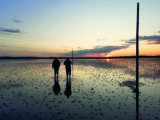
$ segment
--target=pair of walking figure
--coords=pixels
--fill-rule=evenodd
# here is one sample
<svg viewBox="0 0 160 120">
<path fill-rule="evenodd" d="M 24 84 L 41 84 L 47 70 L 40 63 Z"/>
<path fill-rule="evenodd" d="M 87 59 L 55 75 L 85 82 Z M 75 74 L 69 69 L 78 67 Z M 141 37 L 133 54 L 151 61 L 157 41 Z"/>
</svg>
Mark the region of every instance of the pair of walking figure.
<svg viewBox="0 0 160 120">
<path fill-rule="evenodd" d="M 58 58 L 55 58 L 52 63 L 52 67 L 54 70 L 54 76 L 57 77 L 58 77 L 60 65 L 60 60 L 59 62 Z M 68 57 L 64 62 L 64 66 L 65 64 L 67 78 L 71 76 L 71 64 L 72 64 L 70 60 L 69 59 Z"/>
<path fill-rule="evenodd" d="M 57 95 L 60 93 L 61 89 L 59 84 L 58 77 L 60 65 L 60 60 L 59 62 L 58 58 L 56 58 L 53 60 L 52 67 L 54 70 L 54 77 L 55 81 L 54 79 L 54 84 L 52 88 L 53 88 L 53 92 Z M 71 74 L 71 64 L 72 64 L 70 60 L 69 59 L 68 57 L 64 62 L 64 63 L 66 70 L 67 79 L 66 84 L 66 88 L 64 92 L 64 93 L 67 97 L 68 99 L 69 97 L 72 93 L 71 88 L 71 76 L 70 78 Z"/>
</svg>

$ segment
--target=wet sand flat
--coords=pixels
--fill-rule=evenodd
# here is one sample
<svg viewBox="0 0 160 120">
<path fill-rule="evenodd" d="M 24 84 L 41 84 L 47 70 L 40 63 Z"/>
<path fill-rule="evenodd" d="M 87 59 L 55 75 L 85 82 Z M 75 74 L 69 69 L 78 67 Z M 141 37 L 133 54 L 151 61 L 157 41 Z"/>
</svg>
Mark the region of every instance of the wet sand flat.
<svg viewBox="0 0 160 120">
<path fill-rule="evenodd" d="M 63 64 L 64 60 L 61 60 L 61 64 L 60 68 L 58 81 L 59 81 L 60 90 L 56 96 L 55 91 L 53 91 L 53 87 L 55 84 L 53 71 L 51 66 L 52 64 L 52 60 L 1 60 L 0 65 L 0 120 L 52 120 L 50 119 L 59 120 L 82 120 L 80 119 L 89 120 L 111 120 L 136 120 L 136 100 L 135 102 L 136 95 L 134 90 L 135 86 L 136 73 L 135 60 L 133 59 L 120 59 L 118 60 L 74 60 L 74 64 L 73 66 L 70 87 L 68 88 L 70 91 L 68 97 L 65 93 L 67 85 L 66 84 L 67 79 L 66 76 L 65 67 Z M 160 91 L 160 59 L 140 59 L 140 74 L 139 78 L 140 84 L 140 102 L 139 100 L 140 119 L 147 120 L 160 120 Z"/>
</svg>

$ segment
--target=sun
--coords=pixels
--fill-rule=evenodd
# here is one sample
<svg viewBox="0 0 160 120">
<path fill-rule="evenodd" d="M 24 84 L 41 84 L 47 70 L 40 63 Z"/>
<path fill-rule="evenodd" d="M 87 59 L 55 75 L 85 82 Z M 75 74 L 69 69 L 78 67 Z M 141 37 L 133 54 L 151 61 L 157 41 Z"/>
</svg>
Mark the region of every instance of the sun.
<svg viewBox="0 0 160 120">
<path fill-rule="evenodd" d="M 111 55 L 110 54 L 106 54 L 106 57 L 110 57 Z M 107 62 L 111 61 L 109 60 L 111 59 L 106 59 Z"/>
<path fill-rule="evenodd" d="M 106 57 L 110 57 L 111 55 L 110 54 L 106 54 Z"/>
</svg>

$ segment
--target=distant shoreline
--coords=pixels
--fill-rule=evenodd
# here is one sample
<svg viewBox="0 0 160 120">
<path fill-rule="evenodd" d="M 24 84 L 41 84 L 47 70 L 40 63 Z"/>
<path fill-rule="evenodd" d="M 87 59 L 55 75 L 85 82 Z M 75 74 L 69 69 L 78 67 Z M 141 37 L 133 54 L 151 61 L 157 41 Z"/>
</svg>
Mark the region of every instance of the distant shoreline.
<svg viewBox="0 0 160 120">
<path fill-rule="evenodd" d="M 70 57 L 57 57 L 59 59 L 67 59 L 65 58 L 74 59 L 133 59 L 137 57 L 135 56 L 120 56 L 116 57 L 72 57 L 74 58 Z M 0 60 L 9 59 L 52 59 L 57 58 L 55 57 L 13 57 L 8 56 L 4 57 L 0 57 Z M 160 58 L 160 56 L 139 56 L 139 58 Z"/>
</svg>

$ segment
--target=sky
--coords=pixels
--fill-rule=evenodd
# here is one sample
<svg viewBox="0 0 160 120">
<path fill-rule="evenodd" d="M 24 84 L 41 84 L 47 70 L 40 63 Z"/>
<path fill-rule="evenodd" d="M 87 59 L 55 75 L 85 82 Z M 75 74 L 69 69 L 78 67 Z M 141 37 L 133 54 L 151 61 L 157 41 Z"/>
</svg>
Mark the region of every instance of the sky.
<svg viewBox="0 0 160 120">
<path fill-rule="evenodd" d="M 140 4 L 140 29 L 139 33 L 140 37 L 140 55 L 160 55 L 160 14 L 159 16 L 160 8 L 160 0 L 92 0 L 0 0 L 0 56 L 67 56 L 71 56 L 72 50 L 73 49 L 74 56 L 95 56 L 99 57 L 112 56 L 128 56 L 136 54 L 135 44 L 136 30 L 136 12 L 137 2 L 141 3 Z"/>
</svg>

